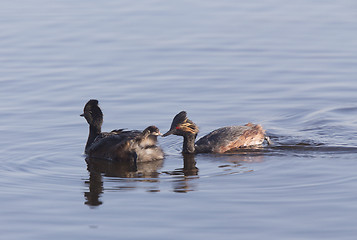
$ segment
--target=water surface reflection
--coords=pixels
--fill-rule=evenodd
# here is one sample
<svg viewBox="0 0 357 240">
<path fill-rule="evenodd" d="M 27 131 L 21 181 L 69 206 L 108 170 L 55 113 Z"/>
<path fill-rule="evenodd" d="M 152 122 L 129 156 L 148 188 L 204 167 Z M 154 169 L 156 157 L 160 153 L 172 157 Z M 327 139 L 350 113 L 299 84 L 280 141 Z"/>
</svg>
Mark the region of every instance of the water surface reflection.
<svg viewBox="0 0 357 240">
<path fill-rule="evenodd" d="M 101 197 L 105 191 L 122 191 L 135 190 L 139 188 L 143 188 L 148 192 L 160 192 L 169 185 L 170 190 L 177 193 L 186 193 L 197 190 L 197 181 L 200 177 L 209 178 L 231 174 L 240 174 L 254 171 L 246 163 L 262 163 L 266 151 L 260 150 L 250 150 L 248 149 L 240 152 L 225 154 L 183 154 L 179 156 L 168 156 L 165 161 L 173 162 L 182 161 L 182 167 L 171 170 L 162 170 L 164 164 L 164 160 L 133 164 L 124 162 L 117 162 L 93 158 L 86 158 L 87 166 L 89 177 L 85 182 L 88 187 L 89 191 L 84 193 L 85 203 L 90 206 L 98 206 L 102 204 Z M 198 158 L 204 171 L 200 171 L 197 165 Z"/>
<path fill-rule="evenodd" d="M 158 182 L 158 178 L 160 173 L 157 171 L 163 166 L 163 160 L 159 160 L 148 162 L 143 163 L 121 162 L 111 161 L 95 158 L 86 158 L 87 165 L 87 169 L 89 173 L 89 179 L 85 181 L 85 184 L 89 186 L 89 192 L 85 192 L 84 195 L 86 200 L 85 204 L 92 206 L 97 206 L 103 204 L 100 200 L 101 195 L 105 189 L 103 185 L 103 177 L 108 177 L 113 181 L 119 183 L 126 182 L 125 179 L 133 179 L 133 181 L 141 182 L 145 181 L 150 182 Z M 123 187 L 119 185 L 114 188 L 117 190 L 123 190 L 134 189 L 135 187 L 125 183 Z"/>
<path fill-rule="evenodd" d="M 318 151 L 322 151 L 327 153 L 331 151 L 351 151 L 351 148 L 326 146 L 321 143 L 312 143 L 306 140 L 296 139 L 291 139 L 287 140 L 282 137 L 273 136 L 275 144 L 254 148 L 248 148 L 222 154 L 191 154 L 169 155 L 163 160 L 140 163 L 120 162 L 106 160 L 94 158 L 86 158 L 87 168 L 89 175 L 89 179 L 84 182 L 88 186 L 89 191 L 84 193 L 85 199 L 85 204 L 92 206 L 102 205 L 101 196 L 105 191 L 128 191 L 140 189 L 144 189 L 148 192 L 159 192 L 167 189 L 168 185 L 170 190 L 177 193 L 186 193 L 197 190 L 198 178 L 212 178 L 227 175 L 248 173 L 254 171 L 251 164 L 258 164 L 263 163 L 265 157 L 273 155 L 275 156 L 282 155 L 296 154 L 300 152 L 304 155 Z M 178 163 L 181 161 L 182 167 L 178 168 L 172 167 L 172 163 Z M 165 166 L 174 170 L 167 170 L 163 168 L 165 160 L 166 162 Z M 200 169 L 196 166 L 198 160 Z M 353 152 L 357 149 L 352 148 Z"/>
<path fill-rule="evenodd" d="M 182 154 L 183 158 L 183 167 L 181 168 L 175 169 L 174 171 L 170 171 L 162 172 L 169 175 L 173 177 L 173 191 L 175 192 L 182 193 L 186 193 L 190 191 L 194 191 L 195 187 L 191 179 L 195 179 L 199 178 L 198 174 L 199 170 L 196 166 L 195 155 L 193 154 Z"/>
<path fill-rule="evenodd" d="M 185 192 L 194 191 L 194 186 L 190 183 L 192 179 L 198 178 L 198 169 L 196 166 L 195 155 L 191 154 L 183 154 L 183 167 L 170 171 L 160 171 L 163 165 L 163 160 L 159 160 L 155 161 L 135 164 L 126 162 L 117 162 L 94 158 L 86 158 L 87 168 L 90 177 L 84 182 L 88 187 L 89 191 L 84 193 L 85 203 L 90 206 L 98 206 L 104 203 L 100 199 L 105 190 L 109 190 L 109 188 L 104 187 L 104 182 L 115 182 L 115 187 L 111 187 L 110 190 L 122 191 L 127 190 L 133 190 L 137 188 L 136 183 L 140 182 L 157 183 L 168 180 L 173 182 L 173 192 Z M 159 192 L 160 188 L 156 185 L 151 185 L 146 191 L 153 192 Z M 164 177 L 169 175 L 169 179 Z M 161 180 L 159 176 L 163 176 Z M 107 180 L 102 179 L 107 177 Z"/>
</svg>

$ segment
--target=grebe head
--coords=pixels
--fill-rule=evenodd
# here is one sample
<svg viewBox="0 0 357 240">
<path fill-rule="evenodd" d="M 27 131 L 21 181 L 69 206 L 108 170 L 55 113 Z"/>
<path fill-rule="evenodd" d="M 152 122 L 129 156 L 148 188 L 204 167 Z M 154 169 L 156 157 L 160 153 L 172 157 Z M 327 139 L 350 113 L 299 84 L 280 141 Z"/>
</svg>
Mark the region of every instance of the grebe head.
<svg viewBox="0 0 357 240">
<path fill-rule="evenodd" d="M 187 113 L 184 111 L 182 111 L 176 115 L 173 120 L 169 131 L 162 136 L 165 137 L 172 134 L 174 135 L 183 136 L 187 134 L 191 134 L 196 135 L 199 131 L 197 125 L 187 118 Z"/>
<path fill-rule="evenodd" d="M 157 127 L 152 125 L 152 126 L 147 127 L 143 132 L 143 134 L 149 136 L 149 135 L 158 136 L 162 135 L 158 128 Z"/>
<path fill-rule="evenodd" d="M 100 128 L 103 122 L 103 114 L 101 110 L 98 105 L 98 100 L 92 99 L 88 101 L 85 106 L 83 112 L 80 116 L 84 117 L 87 121 L 89 125 L 95 126 Z"/>
</svg>

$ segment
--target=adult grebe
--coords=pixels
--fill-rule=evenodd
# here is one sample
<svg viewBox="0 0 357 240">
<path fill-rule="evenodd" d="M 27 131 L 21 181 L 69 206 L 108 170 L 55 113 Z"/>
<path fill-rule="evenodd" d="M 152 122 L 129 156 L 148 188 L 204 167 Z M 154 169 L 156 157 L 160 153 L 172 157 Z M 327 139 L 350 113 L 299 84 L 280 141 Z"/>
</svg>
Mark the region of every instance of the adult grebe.
<svg viewBox="0 0 357 240">
<path fill-rule="evenodd" d="M 195 140 L 199 131 L 197 125 L 187 118 L 187 112 L 182 111 L 176 115 L 173 120 L 169 131 L 162 136 L 165 137 L 172 134 L 184 137 L 182 153 L 222 153 L 235 150 L 246 147 L 261 145 L 266 139 L 270 143 L 269 137 L 265 136 L 265 131 L 262 126 L 249 123 L 243 126 L 232 126 L 220 128 L 213 131 L 200 139 L 195 144 Z"/>
<path fill-rule="evenodd" d="M 90 157 L 104 158 L 114 160 L 133 160 L 141 162 L 159 159 L 163 159 L 164 154 L 160 147 L 157 146 L 157 136 L 161 135 L 161 134 L 158 128 L 154 126 L 149 126 L 143 131 L 134 130 L 128 131 L 124 131 L 123 129 L 115 130 L 108 132 L 101 132 L 101 128 L 103 121 L 103 114 L 98 104 L 98 100 L 92 99 L 85 104 L 84 113 L 79 116 L 84 116 L 89 125 L 89 134 L 84 152 Z"/>
</svg>

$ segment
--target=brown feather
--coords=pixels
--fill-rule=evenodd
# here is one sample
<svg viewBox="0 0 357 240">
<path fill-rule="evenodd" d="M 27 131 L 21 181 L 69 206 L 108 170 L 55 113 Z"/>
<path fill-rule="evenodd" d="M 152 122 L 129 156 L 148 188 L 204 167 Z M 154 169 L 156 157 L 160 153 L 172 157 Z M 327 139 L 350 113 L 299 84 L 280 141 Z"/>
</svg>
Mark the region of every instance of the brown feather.
<svg viewBox="0 0 357 240">
<path fill-rule="evenodd" d="M 243 132 L 243 133 L 238 139 L 232 142 L 231 142 L 227 145 L 223 145 L 219 147 L 217 152 L 219 153 L 223 153 L 228 151 L 246 147 L 259 145 L 263 143 L 265 138 L 265 131 L 262 127 L 261 125 L 255 125 L 251 123 L 249 123 L 244 126 L 252 127 Z"/>
</svg>

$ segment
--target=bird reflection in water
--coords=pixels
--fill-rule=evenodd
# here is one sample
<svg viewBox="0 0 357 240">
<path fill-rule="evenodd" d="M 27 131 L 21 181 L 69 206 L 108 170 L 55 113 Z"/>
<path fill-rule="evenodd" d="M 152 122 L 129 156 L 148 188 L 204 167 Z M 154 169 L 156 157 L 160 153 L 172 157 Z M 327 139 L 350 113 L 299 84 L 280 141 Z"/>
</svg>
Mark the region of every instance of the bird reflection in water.
<svg viewBox="0 0 357 240">
<path fill-rule="evenodd" d="M 89 179 L 84 182 L 89 186 L 89 192 L 85 192 L 84 195 L 86 200 L 85 203 L 90 206 L 98 206 L 103 203 L 100 199 L 101 195 L 105 189 L 103 185 L 103 177 L 108 177 L 114 179 L 114 181 L 119 183 L 126 182 L 124 187 L 119 186 L 114 189 L 119 190 L 124 190 L 133 189 L 136 187 L 130 187 L 127 181 L 122 179 L 132 179 L 131 183 L 132 182 L 158 182 L 159 173 L 158 170 L 163 166 L 163 160 L 157 160 L 149 162 L 140 163 L 128 162 L 111 161 L 95 158 L 86 158 L 87 165 L 87 169 L 89 173 Z M 149 191 L 157 191 L 152 189 Z"/>
<path fill-rule="evenodd" d="M 185 192 L 194 191 L 195 188 L 192 180 L 198 178 L 198 168 L 196 167 L 195 156 L 192 154 L 183 154 L 183 168 L 180 168 L 173 171 L 159 172 L 163 165 L 163 160 L 159 160 L 141 163 L 123 162 L 111 161 L 94 158 L 86 158 L 87 165 L 87 169 L 89 173 L 89 179 L 84 182 L 89 187 L 89 191 L 84 193 L 85 200 L 85 204 L 91 206 L 98 206 L 104 203 L 100 199 L 105 189 L 104 184 L 103 177 L 108 177 L 112 182 L 116 182 L 119 184 L 124 183 L 124 185 L 113 188 L 117 191 L 135 189 L 135 185 L 131 185 L 132 183 L 139 182 L 145 182 L 156 183 L 160 181 L 159 176 L 162 174 L 167 174 L 172 176 L 174 184 L 173 189 L 174 192 Z M 150 189 L 147 189 L 148 192 L 159 192 L 160 190 L 154 185 L 150 185 Z M 128 181 L 129 178 L 132 181 Z"/>
<path fill-rule="evenodd" d="M 198 173 L 199 169 L 196 166 L 195 155 L 193 154 L 182 154 L 183 158 L 183 168 L 180 168 L 173 171 L 169 171 L 163 172 L 169 175 L 173 176 L 174 182 L 173 180 L 174 185 L 173 187 L 174 192 L 182 193 L 186 193 L 195 190 L 195 186 L 193 181 L 191 180 L 199 178 Z"/>
<path fill-rule="evenodd" d="M 92 206 L 98 206 L 104 203 L 100 199 L 104 191 L 109 189 L 117 191 L 132 190 L 137 188 L 136 183 L 141 182 L 151 183 L 144 188 L 149 192 L 160 192 L 159 185 L 163 186 L 160 182 L 167 180 L 163 175 L 169 175 L 172 186 L 174 192 L 181 193 L 185 193 L 197 190 L 196 184 L 199 177 L 199 170 L 196 166 L 195 154 L 182 154 L 183 166 L 172 171 L 160 171 L 163 165 L 163 160 L 158 160 L 149 162 L 139 163 L 111 161 L 91 158 L 86 159 L 87 165 L 87 169 L 89 173 L 89 179 L 84 182 L 89 186 L 89 191 L 84 193 L 85 199 L 85 204 Z M 248 150 L 237 153 L 217 154 L 210 154 L 210 160 L 215 162 L 222 163 L 217 167 L 222 170 L 218 172 L 217 175 L 236 174 L 251 172 L 253 171 L 245 163 L 258 163 L 264 161 L 264 152 L 257 150 Z M 105 190 L 103 177 L 108 178 L 107 182 L 118 185 L 114 187 L 107 187 Z M 200 156 L 205 158 L 206 156 Z"/>
</svg>

